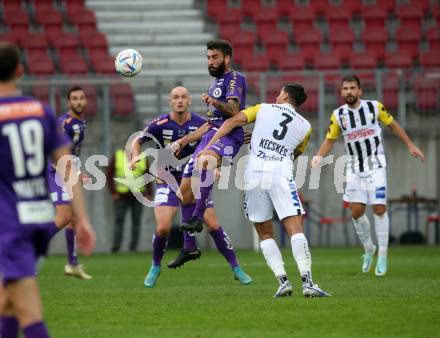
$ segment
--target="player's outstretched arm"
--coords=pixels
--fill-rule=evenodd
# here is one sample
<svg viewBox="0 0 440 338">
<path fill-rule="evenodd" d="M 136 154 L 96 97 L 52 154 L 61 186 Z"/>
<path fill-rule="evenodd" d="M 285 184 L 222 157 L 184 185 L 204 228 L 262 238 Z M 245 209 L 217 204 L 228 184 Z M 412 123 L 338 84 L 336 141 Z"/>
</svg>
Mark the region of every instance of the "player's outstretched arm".
<svg viewBox="0 0 440 338">
<path fill-rule="evenodd" d="M 222 137 L 230 133 L 233 129 L 246 125 L 248 122 L 248 116 L 243 112 L 241 112 L 226 120 L 221 126 L 211 140 L 206 146 L 205 148 L 208 148 L 215 143 Z"/>
<path fill-rule="evenodd" d="M 336 139 L 331 139 L 326 137 L 324 140 L 315 156 L 313 156 L 311 163 L 311 167 L 314 168 L 320 167 L 319 166 L 322 159 L 322 158 L 329 154 L 331 150 L 332 149 Z"/>
<path fill-rule="evenodd" d="M 411 154 L 411 156 L 420 158 L 423 163 L 425 161 L 425 157 L 423 152 L 417 147 L 415 145 L 410 138 L 406 132 L 400 125 L 397 121 L 393 120 L 388 126 L 390 128 L 394 135 L 396 135 L 401 141 L 407 145 L 409 153 Z"/>
<path fill-rule="evenodd" d="M 176 156 L 177 156 L 184 147 L 190 143 L 195 142 L 200 140 L 203 136 L 210 128 L 209 123 L 206 122 L 196 130 L 186 135 L 178 140 L 174 142 L 170 145 L 170 148 Z"/>
<path fill-rule="evenodd" d="M 85 205 L 84 198 L 81 181 L 76 180 L 72 187 L 73 196 L 72 201 L 72 206 L 74 211 L 76 222 L 75 221 L 78 245 L 82 252 L 86 255 L 90 255 L 95 247 L 96 241 L 95 233 L 90 223 L 88 215 L 86 209 Z M 64 156 L 68 156 L 71 155 L 69 146 L 64 146 L 54 151 L 53 157 L 54 163 L 58 163 L 58 160 Z M 60 177 L 63 177 L 62 172 Z"/>
<path fill-rule="evenodd" d="M 130 164 L 130 169 L 133 170 L 136 168 L 136 163 L 139 162 L 140 158 L 141 148 L 141 143 L 139 138 L 138 138 L 134 140 L 131 145 Z"/>
<path fill-rule="evenodd" d="M 239 113 L 240 111 L 240 105 L 238 100 L 234 98 L 232 98 L 228 99 L 226 103 L 220 101 L 212 97 L 205 93 L 202 96 L 202 101 L 208 104 L 213 106 L 225 114 L 229 116 L 233 116 Z"/>
</svg>

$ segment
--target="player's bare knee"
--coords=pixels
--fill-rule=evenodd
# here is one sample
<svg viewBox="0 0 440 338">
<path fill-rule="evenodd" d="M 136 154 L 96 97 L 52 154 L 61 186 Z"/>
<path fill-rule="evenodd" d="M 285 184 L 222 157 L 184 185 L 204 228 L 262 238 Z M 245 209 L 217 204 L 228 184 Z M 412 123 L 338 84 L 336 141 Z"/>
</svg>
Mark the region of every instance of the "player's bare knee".
<svg viewBox="0 0 440 338">
<path fill-rule="evenodd" d="M 57 211 L 55 221 L 57 227 L 61 229 L 69 225 L 72 221 L 73 217 L 73 213 L 71 209 L 72 208 L 59 208 L 61 209 L 57 209 Z"/>
<path fill-rule="evenodd" d="M 352 217 L 354 219 L 358 219 L 364 215 L 365 213 L 365 206 L 357 204 L 350 206 Z"/>
<path fill-rule="evenodd" d="M 373 205 L 372 208 L 375 215 L 379 216 L 383 216 L 387 210 L 385 205 Z"/>
<path fill-rule="evenodd" d="M 161 237 L 165 237 L 169 236 L 171 228 L 171 225 L 169 224 L 158 224 L 157 228 L 156 229 L 156 234 Z"/>
<path fill-rule="evenodd" d="M 266 222 L 268 221 L 260 223 L 255 223 L 254 226 L 256 230 L 260 240 L 261 241 L 273 238 L 273 230 L 271 222 Z"/>
</svg>

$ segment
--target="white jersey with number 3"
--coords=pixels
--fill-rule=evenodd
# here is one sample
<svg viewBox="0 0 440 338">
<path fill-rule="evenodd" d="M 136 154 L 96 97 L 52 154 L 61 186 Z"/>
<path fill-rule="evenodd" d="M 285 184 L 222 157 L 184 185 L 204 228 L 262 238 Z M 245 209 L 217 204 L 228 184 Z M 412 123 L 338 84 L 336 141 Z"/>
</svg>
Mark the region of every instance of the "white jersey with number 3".
<svg viewBox="0 0 440 338">
<path fill-rule="evenodd" d="M 261 104 L 250 107 L 242 112 L 248 117 L 248 123 L 256 121 L 252 134 L 251 145 L 251 155 L 245 172 L 273 172 L 291 179 L 293 175 L 293 169 L 294 151 L 302 152 L 304 151 L 311 133 L 311 124 L 297 112 L 292 105 L 285 103 L 283 104 Z"/>
</svg>

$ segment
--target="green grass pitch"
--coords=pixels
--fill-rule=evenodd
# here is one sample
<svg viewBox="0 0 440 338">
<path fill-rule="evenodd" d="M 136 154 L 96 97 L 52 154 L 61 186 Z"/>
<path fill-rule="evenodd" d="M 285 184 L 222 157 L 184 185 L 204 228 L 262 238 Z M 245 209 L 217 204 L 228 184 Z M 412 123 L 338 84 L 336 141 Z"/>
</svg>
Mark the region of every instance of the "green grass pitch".
<svg viewBox="0 0 440 338">
<path fill-rule="evenodd" d="M 272 297 L 278 285 L 260 253 L 239 250 L 238 255 L 242 265 L 254 280 L 250 286 L 243 286 L 233 280 L 231 271 L 221 255 L 215 251 L 204 252 L 199 261 L 189 263 L 181 269 L 173 270 L 163 267 L 156 288 L 148 289 L 143 286 L 143 280 L 150 263 L 151 253 L 108 255 L 98 255 L 82 260 L 94 278 L 88 282 L 63 276 L 64 256 L 55 256 L 48 258 L 39 273 L 39 279 L 44 305 L 45 318 L 52 336 L 56 338 L 116 337 L 120 338 L 145 337 L 348 337 L 440 337 L 440 247 L 391 247 L 389 258 L 389 274 L 382 278 L 375 277 L 373 272 L 364 276 L 360 271 L 360 248 L 312 248 L 314 280 L 325 290 L 333 294 L 331 298 L 305 299 L 300 292 L 300 284 L 295 263 L 289 250 L 284 250 L 283 255 L 289 277 L 294 285 L 294 296 L 278 299 Z M 165 264 L 175 256 L 177 251 L 167 251 L 164 260 Z"/>
</svg>

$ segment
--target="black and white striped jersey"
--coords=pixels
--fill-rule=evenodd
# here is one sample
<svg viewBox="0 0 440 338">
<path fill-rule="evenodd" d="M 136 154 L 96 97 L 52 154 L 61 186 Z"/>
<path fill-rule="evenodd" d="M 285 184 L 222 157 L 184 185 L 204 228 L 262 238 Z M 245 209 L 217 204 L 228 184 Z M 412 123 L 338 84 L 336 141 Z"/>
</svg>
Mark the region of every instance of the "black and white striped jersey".
<svg viewBox="0 0 440 338">
<path fill-rule="evenodd" d="M 337 139 L 341 134 L 344 138 L 346 153 L 349 157 L 346 163 L 348 169 L 355 173 L 365 172 L 374 169 L 386 167 L 386 162 L 382 140 L 380 122 L 386 126 L 393 122 L 393 118 L 386 110 L 384 106 L 381 102 L 373 100 L 360 100 L 360 105 L 355 109 L 350 107 L 346 104 L 334 110 L 331 117 L 328 131 L 326 137 L 329 139 Z"/>
</svg>

